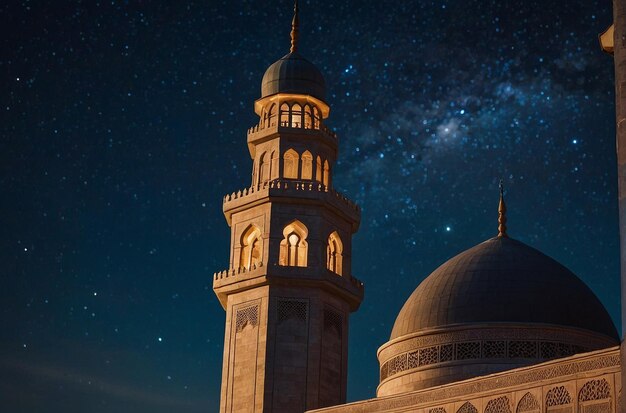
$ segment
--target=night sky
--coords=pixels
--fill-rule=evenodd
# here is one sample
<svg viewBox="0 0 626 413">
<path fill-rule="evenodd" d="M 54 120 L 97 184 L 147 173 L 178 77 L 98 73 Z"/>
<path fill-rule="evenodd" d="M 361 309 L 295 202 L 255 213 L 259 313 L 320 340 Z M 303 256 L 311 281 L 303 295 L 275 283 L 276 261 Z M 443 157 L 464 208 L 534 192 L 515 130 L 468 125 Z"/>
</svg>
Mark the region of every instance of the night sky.
<svg viewBox="0 0 626 413">
<path fill-rule="evenodd" d="M 265 68 L 288 52 L 292 3 L 288 1 L 232 1 L 190 2 L 0 2 L 0 409 L 4 412 L 212 412 L 218 410 L 225 314 L 212 291 L 212 273 L 228 268 L 230 230 L 222 214 L 222 196 L 250 185 L 251 166 L 245 132 L 258 121 L 253 109 Z M 318 66 L 326 78 L 331 115 L 328 123 L 340 137 L 340 159 L 334 170 L 335 188 L 361 204 L 363 221 L 353 243 L 353 274 L 366 284 L 365 301 L 350 320 L 349 401 L 373 397 L 378 380 L 376 349 L 388 339 L 397 312 L 418 283 L 445 260 L 497 233 L 498 180 L 505 179 L 510 235 L 539 249 L 568 266 L 593 289 L 618 323 L 619 283 L 613 72 L 612 58 L 600 52 L 597 35 L 612 23 L 610 0 L 301 1 L 301 53 Z"/>
</svg>

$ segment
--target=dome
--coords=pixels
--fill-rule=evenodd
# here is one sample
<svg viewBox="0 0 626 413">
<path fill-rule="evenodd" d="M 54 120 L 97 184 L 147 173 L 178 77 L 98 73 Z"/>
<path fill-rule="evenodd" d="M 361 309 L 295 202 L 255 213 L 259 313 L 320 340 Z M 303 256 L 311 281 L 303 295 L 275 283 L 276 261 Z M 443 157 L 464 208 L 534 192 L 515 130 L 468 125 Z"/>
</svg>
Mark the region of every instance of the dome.
<svg viewBox="0 0 626 413">
<path fill-rule="evenodd" d="M 508 237 L 494 237 L 452 258 L 438 268 L 418 286 L 406 302 L 397 318 L 391 334 L 392 339 L 426 329 L 464 323 L 515 322 L 548 324 L 578 328 L 592 331 L 617 339 L 618 335 L 614 325 L 607 311 L 591 290 L 574 274 L 556 261 L 535 249 Z"/>
<path fill-rule="evenodd" d="M 269 66 L 264 75 L 262 80 L 261 91 L 261 99 L 279 93 L 294 93 L 308 95 L 312 96 L 323 101 L 325 100 L 325 81 L 320 71 L 313 64 L 296 52 L 291 52 Z"/>
<path fill-rule="evenodd" d="M 505 219 L 501 213 L 501 236 L 490 239 L 452 258 L 438 268 L 419 285 L 407 300 L 396 319 L 389 341 L 379 348 L 380 382 L 376 393 L 379 397 L 423 389 L 569 356 L 574 354 L 606 348 L 619 344 L 618 334 L 608 313 L 596 296 L 582 281 L 561 264 L 537 250 L 506 236 Z"/>
</svg>

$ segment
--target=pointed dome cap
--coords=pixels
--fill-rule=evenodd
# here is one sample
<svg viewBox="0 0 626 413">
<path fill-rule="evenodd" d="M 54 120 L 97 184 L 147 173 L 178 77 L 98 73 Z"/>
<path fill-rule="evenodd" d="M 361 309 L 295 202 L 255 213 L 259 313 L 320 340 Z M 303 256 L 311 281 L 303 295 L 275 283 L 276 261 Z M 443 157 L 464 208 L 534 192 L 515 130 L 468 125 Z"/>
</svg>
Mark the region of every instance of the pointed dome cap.
<svg viewBox="0 0 626 413">
<path fill-rule="evenodd" d="M 310 95 L 325 102 L 326 92 L 325 82 L 321 73 L 316 66 L 296 52 L 291 52 L 271 65 L 266 71 L 262 79 L 261 92 L 261 99 L 279 93 L 292 93 Z"/>
<path fill-rule="evenodd" d="M 580 279 L 564 266 L 537 250 L 519 241 L 507 237 L 499 236 L 488 240 L 452 258 L 438 268 L 419 285 L 406 302 L 396 320 L 391 335 L 392 339 L 427 329 L 458 324 L 472 324 L 496 322 L 546 324 L 577 328 L 595 332 L 617 340 L 618 335 L 611 318 L 602 304 L 594 294 Z"/>
<path fill-rule="evenodd" d="M 317 67 L 298 53 L 299 27 L 299 18 L 298 5 L 297 0 L 294 3 L 294 13 L 292 21 L 291 42 L 290 53 L 270 65 L 263 76 L 261 88 L 261 99 L 279 93 L 290 93 L 308 95 L 312 96 L 320 100 L 325 101 L 326 91 L 325 82 L 321 73 Z"/>
</svg>

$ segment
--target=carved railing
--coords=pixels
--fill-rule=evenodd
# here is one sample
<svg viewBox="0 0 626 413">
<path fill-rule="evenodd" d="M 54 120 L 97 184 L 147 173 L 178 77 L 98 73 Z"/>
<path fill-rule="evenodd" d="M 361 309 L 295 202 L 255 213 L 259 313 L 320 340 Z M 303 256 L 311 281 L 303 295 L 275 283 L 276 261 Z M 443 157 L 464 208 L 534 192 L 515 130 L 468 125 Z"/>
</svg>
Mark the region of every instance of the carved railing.
<svg viewBox="0 0 626 413">
<path fill-rule="evenodd" d="M 355 211 L 360 212 L 360 207 L 354 202 L 342 194 L 318 182 L 310 180 L 306 180 L 274 179 L 276 180 L 267 181 L 232 193 L 223 197 L 223 203 L 229 202 L 255 193 L 259 191 L 268 189 L 273 190 L 280 190 L 293 193 L 304 192 L 313 192 L 326 193 L 335 198 L 343 202 Z"/>
<path fill-rule="evenodd" d="M 240 267 L 242 268 L 225 270 L 218 272 L 214 273 L 214 281 L 220 280 L 226 278 L 234 277 L 238 275 L 250 272 L 262 267 L 264 263 L 260 262 L 257 264 L 252 264 L 250 268 Z"/>
<path fill-rule="evenodd" d="M 248 129 L 247 134 L 250 135 L 254 134 L 268 130 L 272 132 L 276 132 L 280 130 L 299 131 L 319 131 L 326 135 L 327 135 L 336 140 L 338 135 L 331 129 L 322 123 L 315 127 L 305 127 L 298 123 L 296 125 L 298 126 L 290 126 L 289 122 L 281 122 L 279 125 L 275 124 L 268 126 L 266 126 L 262 123 L 256 125 Z"/>
</svg>

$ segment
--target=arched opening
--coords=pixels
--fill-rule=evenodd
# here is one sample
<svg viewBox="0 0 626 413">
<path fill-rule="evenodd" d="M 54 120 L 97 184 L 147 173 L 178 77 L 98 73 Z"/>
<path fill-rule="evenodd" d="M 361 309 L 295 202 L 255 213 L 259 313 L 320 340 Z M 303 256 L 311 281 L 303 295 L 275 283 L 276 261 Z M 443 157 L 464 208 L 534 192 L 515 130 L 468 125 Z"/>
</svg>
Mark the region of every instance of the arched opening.
<svg viewBox="0 0 626 413">
<path fill-rule="evenodd" d="M 343 245 L 337 231 L 335 231 L 329 235 L 327 246 L 327 268 L 332 271 L 339 275 L 342 275 L 342 268 L 343 258 L 342 254 L 343 250 Z"/>
<path fill-rule="evenodd" d="M 313 127 L 313 117 L 311 108 L 309 105 L 305 105 L 304 114 L 304 127 L 307 129 L 312 129 Z"/>
<path fill-rule="evenodd" d="M 244 268 L 248 270 L 260 264 L 262 259 L 262 247 L 261 232 L 259 228 L 254 225 L 250 225 L 243 233 L 240 239 L 240 248 L 241 246 L 239 261 L 239 268 L 242 269 Z"/>
<path fill-rule="evenodd" d="M 290 116 L 290 108 L 288 104 L 286 103 L 282 103 L 280 107 L 280 126 L 285 126 L 283 127 L 289 126 Z"/>
<path fill-rule="evenodd" d="M 270 158 L 270 180 L 273 180 L 278 178 L 279 174 L 279 170 L 278 166 L 279 162 L 279 159 L 277 151 L 272 151 Z"/>
<path fill-rule="evenodd" d="M 302 222 L 295 220 L 284 228 L 283 232 L 284 238 L 280 244 L 279 266 L 291 266 L 306 267 L 307 265 L 308 244 L 306 240 L 308 235 L 308 231 L 306 227 Z"/>
<path fill-rule="evenodd" d="M 267 126 L 270 127 L 276 126 L 276 104 L 272 104 L 269 109 L 268 114 Z"/>
<path fill-rule="evenodd" d="M 309 151 L 305 151 L 302 156 L 302 166 L 301 179 L 312 179 L 313 168 L 312 164 L 313 162 L 313 158 L 310 152 Z"/>
<path fill-rule="evenodd" d="M 316 167 L 315 180 L 321 183 L 322 181 L 322 164 L 320 156 L 317 156 L 316 161 Z"/>
<path fill-rule="evenodd" d="M 330 171 L 329 164 L 327 160 L 325 160 L 324 163 L 323 182 L 324 186 L 328 187 L 329 186 L 330 176 Z"/>
<path fill-rule="evenodd" d="M 302 108 L 299 103 L 294 103 L 291 109 L 291 127 L 295 128 L 299 128 L 302 127 Z"/>
<path fill-rule="evenodd" d="M 259 162 L 259 183 L 262 183 L 268 181 L 269 177 L 269 170 L 270 166 L 268 156 L 266 152 L 264 152 L 261 156 Z"/>
<path fill-rule="evenodd" d="M 313 128 L 316 129 L 320 129 L 321 120 L 320 115 L 319 109 L 316 109 L 318 108 L 314 106 L 313 109 Z"/>
<path fill-rule="evenodd" d="M 299 156 L 297 152 L 292 149 L 288 149 L 283 156 L 283 177 L 290 179 L 298 179 Z"/>
</svg>

